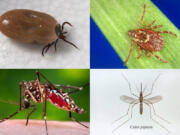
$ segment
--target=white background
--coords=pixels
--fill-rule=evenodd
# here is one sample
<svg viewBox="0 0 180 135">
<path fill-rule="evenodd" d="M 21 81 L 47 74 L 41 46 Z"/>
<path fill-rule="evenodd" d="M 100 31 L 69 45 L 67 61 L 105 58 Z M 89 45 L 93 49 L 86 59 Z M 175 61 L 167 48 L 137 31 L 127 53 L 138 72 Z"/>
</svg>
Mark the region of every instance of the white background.
<svg viewBox="0 0 180 135">
<path fill-rule="evenodd" d="M 74 26 L 71 28 L 66 25 L 68 30 L 67 40 L 68 40 L 78 46 L 80 50 L 75 49 L 73 46 L 67 44 L 60 40 L 58 44 L 56 53 L 54 53 L 54 47 L 50 48 L 44 58 L 41 53 L 43 46 L 39 45 L 35 45 L 18 43 L 10 39 L 5 36 L 0 32 L 0 68 L 89 68 L 89 0 L 0 0 L 0 15 L 11 9 L 31 9 L 44 12 L 49 14 L 56 18 L 61 25 L 65 21 L 69 22 Z"/>
<path fill-rule="evenodd" d="M 91 132 L 92 135 L 109 135 L 113 134 L 117 135 L 121 134 L 124 135 L 159 135 L 180 135 L 180 70 L 127 70 L 110 70 L 91 70 Z M 150 97 L 159 95 L 164 98 L 159 102 L 154 104 L 155 109 L 156 113 L 162 117 L 170 122 L 170 125 L 154 116 L 152 117 L 171 132 L 169 133 L 151 120 L 150 117 L 150 112 L 148 106 L 144 105 L 144 110 L 143 115 L 139 115 L 139 104 L 134 107 L 132 119 L 122 126 L 117 130 L 113 133 L 112 132 L 115 128 L 121 124 L 130 117 L 130 115 L 125 117 L 119 121 L 113 124 L 112 123 L 116 120 L 122 116 L 127 112 L 129 104 L 124 102 L 120 100 L 120 96 L 124 95 L 128 96 L 133 97 L 130 93 L 128 84 L 124 78 L 123 79 L 122 73 L 128 79 L 131 85 L 133 92 L 138 93 L 136 86 L 136 84 L 139 89 L 141 81 L 144 88 L 147 84 L 147 88 L 145 93 L 149 92 L 153 82 L 159 74 L 161 74 L 158 80 L 156 81 L 152 95 Z M 130 129 L 130 125 L 145 126 L 153 126 L 153 129 L 146 129 L 142 130 L 138 129 Z"/>
</svg>

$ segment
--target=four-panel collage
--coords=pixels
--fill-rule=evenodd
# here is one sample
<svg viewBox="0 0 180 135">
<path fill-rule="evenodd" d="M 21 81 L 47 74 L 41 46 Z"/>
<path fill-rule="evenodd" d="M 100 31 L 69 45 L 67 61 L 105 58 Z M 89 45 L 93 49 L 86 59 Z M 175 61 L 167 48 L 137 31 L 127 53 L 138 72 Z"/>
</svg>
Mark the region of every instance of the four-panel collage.
<svg viewBox="0 0 180 135">
<path fill-rule="evenodd" d="M 180 67 L 180 14 L 180 0 L 30 0 L 0 0 L 0 96 L 0 135 L 102 135 L 180 135 Z"/>
</svg>

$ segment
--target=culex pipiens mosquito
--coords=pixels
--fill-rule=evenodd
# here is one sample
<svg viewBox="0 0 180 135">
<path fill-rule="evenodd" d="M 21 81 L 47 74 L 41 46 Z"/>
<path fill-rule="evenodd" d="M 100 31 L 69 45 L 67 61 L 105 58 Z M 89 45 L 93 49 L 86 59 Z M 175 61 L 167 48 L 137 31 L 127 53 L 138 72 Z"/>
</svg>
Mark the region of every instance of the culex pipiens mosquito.
<svg viewBox="0 0 180 135">
<path fill-rule="evenodd" d="M 151 95 L 153 91 L 153 88 L 155 83 L 159 77 L 161 75 L 158 75 L 156 79 L 154 81 L 152 85 L 151 89 L 149 93 L 145 95 L 143 95 L 146 89 L 146 87 L 145 86 L 143 90 L 142 83 L 141 84 L 140 93 L 139 91 L 139 96 L 132 92 L 131 86 L 130 83 L 127 78 L 123 75 L 122 75 L 127 82 L 128 83 L 130 92 L 132 96 L 137 97 L 135 98 L 127 96 L 124 95 L 119 98 L 124 102 L 129 104 L 129 106 L 126 114 L 122 116 L 113 122 L 113 124 L 117 122 L 123 118 L 127 116 L 128 116 L 129 112 L 130 111 L 130 118 L 129 118 L 121 124 L 118 126 L 112 131 L 113 133 L 123 125 L 128 122 L 128 121 L 132 119 L 133 109 L 134 106 L 138 104 L 140 105 L 139 108 L 140 109 L 139 112 L 141 116 L 143 113 L 143 105 L 147 105 L 149 107 L 150 111 L 150 119 L 153 121 L 168 132 L 170 131 L 166 128 L 156 120 L 154 118 L 153 120 L 152 109 L 154 113 L 154 117 L 155 116 L 168 123 L 169 123 L 169 122 L 157 114 L 156 115 L 155 109 L 153 104 L 158 102 L 162 100 L 162 96 L 156 96 L 148 98 L 145 98 Z M 130 110 L 131 109 L 131 112 Z"/>
<path fill-rule="evenodd" d="M 71 98 L 70 95 L 73 93 L 80 91 L 85 87 L 89 85 L 89 84 L 84 85 L 86 86 L 80 87 L 73 86 L 67 85 L 55 85 L 50 82 L 41 72 L 37 71 L 36 73 L 37 79 L 26 82 L 28 81 L 23 81 L 19 83 L 20 89 L 20 95 L 19 110 L 5 118 L 1 119 L 0 122 L 6 121 L 7 120 L 11 118 L 23 110 L 27 109 L 27 114 L 26 127 L 28 124 L 29 118 L 32 114 L 32 113 L 36 111 L 37 107 L 36 106 L 35 104 L 43 102 L 44 104 L 43 110 L 43 114 L 45 122 L 46 134 L 48 135 L 48 131 L 46 117 L 46 104 L 47 100 L 49 101 L 58 108 L 62 109 L 63 110 L 69 111 L 69 115 L 70 119 L 87 128 L 89 128 L 87 126 L 81 123 L 72 116 L 72 112 L 74 112 L 80 114 L 85 113 L 85 110 L 81 108 L 79 108 Z M 45 81 L 46 79 L 46 83 L 41 83 L 40 79 L 40 75 Z M 31 108 L 33 108 L 33 109 L 29 114 L 28 111 Z M 34 103 L 32 106 L 31 104 L 31 100 L 34 101 L 35 105 Z M 65 90 L 68 90 L 66 93 Z"/>
</svg>

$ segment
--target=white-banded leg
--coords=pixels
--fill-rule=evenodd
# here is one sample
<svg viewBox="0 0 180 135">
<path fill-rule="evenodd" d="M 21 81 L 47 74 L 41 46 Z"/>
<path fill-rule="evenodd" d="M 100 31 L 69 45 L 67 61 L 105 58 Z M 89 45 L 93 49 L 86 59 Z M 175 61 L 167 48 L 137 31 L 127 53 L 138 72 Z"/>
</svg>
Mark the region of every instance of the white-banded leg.
<svg viewBox="0 0 180 135">
<path fill-rule="evenodd" d="M 71 120 L 76 122 L 86 128 L 90 128 L 89 127 L 83 124 L 77 120 L 72 116 L 72 112 L 69 112 L 69 117 Z"/>
</svg>

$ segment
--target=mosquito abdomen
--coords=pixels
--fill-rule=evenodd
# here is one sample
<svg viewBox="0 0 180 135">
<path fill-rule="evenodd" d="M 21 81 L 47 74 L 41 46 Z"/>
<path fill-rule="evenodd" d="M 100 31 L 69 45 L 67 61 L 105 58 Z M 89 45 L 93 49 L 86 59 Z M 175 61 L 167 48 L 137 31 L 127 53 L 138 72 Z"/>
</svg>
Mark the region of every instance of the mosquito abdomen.
<svg viewBox="0 0 180 135">
<path fill-rule="evenodd" d="M 140 113 L 142 116 L 143 110 L 143 103 L 140 103 Z"/>
</svg>

